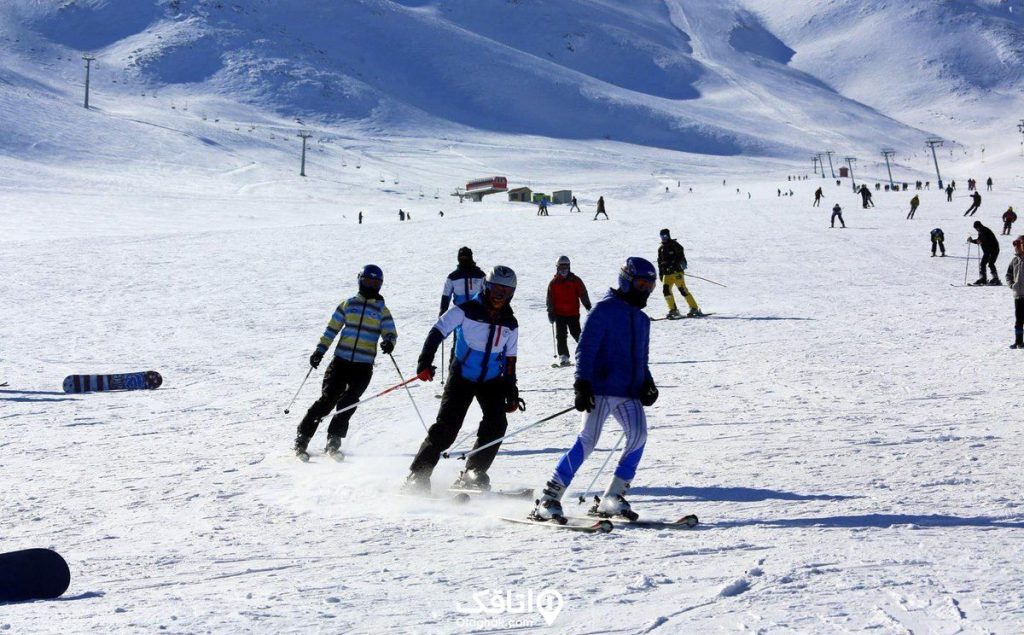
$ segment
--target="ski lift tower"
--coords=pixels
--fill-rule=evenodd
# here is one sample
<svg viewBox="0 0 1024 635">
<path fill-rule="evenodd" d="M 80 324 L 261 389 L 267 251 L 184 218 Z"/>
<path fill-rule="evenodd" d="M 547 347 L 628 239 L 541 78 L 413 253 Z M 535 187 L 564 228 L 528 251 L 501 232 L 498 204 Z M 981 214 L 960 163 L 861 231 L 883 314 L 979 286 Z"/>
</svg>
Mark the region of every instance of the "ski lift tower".
<svg viewBox="0 0 1024 635">
<path fill-rule="evenodd" d="M 812 169 L 813 171 L 817 176 L 818 172 L 818 166 L 819 156 L 817 155 L 813 155 L 812 158 Z"/>
<path fill-rule="evenodd" d="M 845 161 L 846 161 L 849 168 L 851 181 L 853 190 L 855 193 L 857 190 L 857 188 L 854 176 L 853 164 L 858 160 L 854 157 L 845 157 Z"/>
<path fill-rule="evenodd" d="M 305 171 L 306 154 L 307 140 L 312 136 L 312 132 L 307 129 L 302 129 L 298 132 L 298 136 L 302 139 L 302 150 L 301 159 L 300 176 L 304 177 L 306 176 Z"/>
<path fill-rule="evenodd" d="M 943 184 L 940 173 L 935 150 L 936 147 L 942 147 L 943 143 L 942 139 L 935 137 L 931 137 L 926 140 L 926 145 L 930 147 L 933 155 L 933 159 L 936 171 L 939 189 L 943 189 Z"/>
<path fill-rule="evenodd" d="M 832 161 L 832 157 L 836 152 L 829 150 L 824 153 L 827 155 L 830 166 L 830 171 L 834 180 L 836 177 Z"/>
<path fill-rule="evenodd" d="M 895 155 L 895 150 L 888 148 L 883 148 L 881 151 L 885 159 L 886 164 L 890 183 L 891 190 L 895 190 L 895 185 L 891 173 L 890 158 Z"/>
<path fill-rule="evenodd" d="M 825 179 L 826 177 L 824 170 L 824 163 L 821 152 L 816 155 L 820 169 L 821 178 Z"/>
<path fill-rule="evenodd" d="M 89 98 L 90 82 L 91 62 L 95 60 L 95 56 L 89 54 L 84 54 L 82 58 L 86 63 L 85 89 L 84 100 L 84 108 L 89 110 Z"/>
</svg>

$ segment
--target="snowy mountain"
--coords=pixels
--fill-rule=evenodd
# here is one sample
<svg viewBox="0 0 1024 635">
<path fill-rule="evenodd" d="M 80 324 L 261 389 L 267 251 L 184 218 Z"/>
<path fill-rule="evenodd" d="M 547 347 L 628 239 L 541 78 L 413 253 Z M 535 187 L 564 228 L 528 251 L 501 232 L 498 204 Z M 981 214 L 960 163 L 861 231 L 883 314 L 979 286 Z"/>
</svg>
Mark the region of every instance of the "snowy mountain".
<svg viewBox="0 0 1024 635">
<path fill-rule="evenodd" d="M 76 0 L 48 3 L 13 0 L 0 8 L 8 84 L 70 97 L 80 92 L 79 52 L 88 50 L 98 56 L 93 88 L 121 102 L 143 88 L 159 91 L 159 106 L 214 96 L 311 122 L 359 121 L 373 126 L 381 134 L 445 127 L 569 139 L 606 139 L 702 154 L 795 157 L 830 146 L 873 152 L 880 145 L 917 148 L 926 131 L 955 136 L 966 125 L 994 125 L 980 101 L 991 100 L 1002 109 L 1014 106 L 1020 94 L 1021 46 L 1020 21 L 1009 3 L 772 2 L 647 0 L 632 2 L 489 0 L 485 2 L 358 0 L 328 3 L 299 3 L 271 0 L 236 3 L 207 0 Z M 4 133 L 20 130 L 8 119 Z"/>
</svg>

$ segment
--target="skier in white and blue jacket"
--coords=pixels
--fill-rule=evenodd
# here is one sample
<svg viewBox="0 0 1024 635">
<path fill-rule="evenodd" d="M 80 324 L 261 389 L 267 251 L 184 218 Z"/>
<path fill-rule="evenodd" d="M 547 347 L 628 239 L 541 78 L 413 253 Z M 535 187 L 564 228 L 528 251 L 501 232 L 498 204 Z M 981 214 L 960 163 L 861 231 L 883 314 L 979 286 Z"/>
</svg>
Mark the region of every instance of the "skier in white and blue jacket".
<svg viewBox="0 0 1024 635">
<path fill-rule="evenodd" d="M 478 294 L 483 288 L 485 274 L 475 263 L 472 250 L 467 246 L 463 246 L 458 250 L 457 257 L 458 264 L 456 269 L 447 276 L 443 289 L 438 316 L 444 314 L 452 303 L 459 305 L 469 300 Z"/>
<path fill-rule="evenodd" d="M 449 334 L 455 333 L 454 355 L 450 365 L 450 380 L 445 386 L 437 416 L 411 465 L 405 488 L 409 491 L 429 491 L 431 474 L 441 455 L 455 440 L 472 401 L 476 399 L 483 414 L 474 450 L 502 437 L 507 429 L 507 414 L 525 407 L 518 393 L 515 369 L 517 356 L 518 324 L 510 304 L 516 285 L 516 274 L 506 266 L 496 266 L 485 278 L 483 291 L 468 301 L 451 307 L 442 315 L 429 332 L 418 360 L 417 375 L 433 378 L 435 369 L 433 362 L 437 349 Z M 466 467 L 454 485 L 459 488 L 490 489 L 487 473 L 500 447 L 500 442 L 468 457 Z"/>
<path fill-rule="evenodd" d="M 633 520 L 637 518 L 624 496 L 636 473 L 646 443 L 647 425 L 644 408 L 655 403 L 659 395 L 648 366 L 650 321 L 642 310 L 658 279 L 654 266 L 644 258 L 630 257 L 619 272 L 618 285 L 593 307 L 583 330 L 576 352 L 575 408 L 584 413 L 582 429 L 572 447 L 561 457 L 531 516 L 533 520 L 565 522 L 560 500 L 580 467 L 596 446 L 606 419 L 612 415 L 624 429 L 626 441 L 611 483 L 598 504 L 590 510 L 590 514 L 605 517 L 621 516 Z"/>
</svg>

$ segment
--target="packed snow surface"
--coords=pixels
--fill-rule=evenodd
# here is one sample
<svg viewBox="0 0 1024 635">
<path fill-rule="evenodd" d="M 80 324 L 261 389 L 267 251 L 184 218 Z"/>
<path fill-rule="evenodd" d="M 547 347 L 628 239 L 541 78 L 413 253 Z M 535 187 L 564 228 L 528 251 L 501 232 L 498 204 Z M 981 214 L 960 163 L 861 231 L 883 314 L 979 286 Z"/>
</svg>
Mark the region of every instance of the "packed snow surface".
<svg viewBox="0 0 1024 635">
<path fill-rule="evenodd" d="M 587 37 L 614 34 L 665 63 L 659 72 L 692 75 L 691 89 L 649 70 L 632 75 L 600 58 L 543 60 L 545 21 L 531 42 L 524 22 L 510 35 L 453 2 L 350 2 L 354 17 L 409 36 L 428 22 L 447 35 L 423 39 L 465 65 L 470 40 L 530 77 L 573 78 L 573 100 L 554 132 L 532 115 L 508 122 L 486 108 L 426 94 L 437 69 L 413 67 L 397 87 L 367 76 L 349 84 L 352 111 L 332 112 L 289 80 L 260 91 L 265 76 L 242 82 L 242 55 L 261 69 L 297 63 L 277 30 L 258 36 L 250 20 L 277 27 L 292 3 L 182 3 L 66 2 L 64 11 L 93 19 L 91 31 L 76 31 L 47 4 L 18 0 L 1 9 L 0 140 L 0 384 L 0 550 L 55 548 L 71 563 L 72 586 L 61 600 L 0 606 L 0 629 L 12 632 L 487 632 L 546 628 L 558 633 L 829 632 L 1009 633 L 1024 630 L 1019 392 L 1021 351 L 1011 350 L 1013 305 L 1008 289 L 953 286 L 977 278 L 976 250 L 965 242 L 976 219 L 999 232 L 1003 210 L 1022 205 L 1024 159 L 1002 105 L 977 105 L 982 126 L 937 154 L 944 178 L 958 181 L 953 203 L 938 191 L 923 139 L 944 126 L 907 101 L 897 108 L 829 89 L 815 77 L 810 33 L 779 17 L 808 10 L 809 2 L 492 2 L 494 11 L 567 14 L 589 7 Z M 587 535 L 502 522 L 530 511 L 530 501 L 474 500 L 464 506 L 397 495 L 424 431 L 406 393 L 398 390 L 356 411 L 341 464 L 323 456 L 325 421 L 305 465 L 289 452 L 296 424 L 318 393 L 323 368 L 312 373 L 288 416 L 282 414 L 308 370 L 308 359 L 337 303 L 354 293 L 358 268 L 372 262 L 384 268 L 384 294 L 400 332 L 394 360 L 410 377 L 459 246 L 471 246 L 481 267 L 511 265 L 520 278 L 513 306 L 520 321 L 519 384 L 528 409 L 509 418 L 512 431 L 572 404 L 572 369 L 554 369 L 544 296 L 558 257 L 566 254 L 596 300 L 612 284 L 626 256 L 654 258 L 663 226 L 687 248 L 689 287 L 709 318 L 652 324 L 651 369 L 662 396 L 648 412 L 651 433 L 629 500 L 644 519 L 698 514 L 702 524 L 686 531 L 617 527 L 609 534 Z M 574 412 L 508 441 L 490 471 L 496 487 L 542 487 L 581 423 Z M 876 208 L 863 210 L 849 180 L 813 174 L 809 154 L 830 148 L 856 157 L 856 183 L 888 182 L 878 147 L 892 144 L 897 181 L 931 181 L 914 220 L 905 220 L 912 192 L 875 192 Z M 571 188 L 584 212 L 553 204 L 548 218 L 497 193 L 476 204 L 449 195 L 468 181 L 489 174 L 541 192 Z M 67 396 L 59 389 L 64 375 L 151 370 L 165 377 L 160 390 Z M 572 510 L 619 436 L 613 422 L 564 500 Z M 626 139 L 590 131 L 599 94 L 611 95 L 603 127 L 648 102 Z M 436 414 L 441 382 L 412 384 L 411 396 L 429 426 Z M 82 109 L 80 54 L 99 50 L 91 110 Z M 1000 25 L 1017 23 L 994 2 L 943 3 Z M 208 66 L 164 63 L 152 47 L 159 42 L 207 56 Z M 975 218 L 965 218 L 967 177 L 995 180 Z M 503 103 L 512 93 L 482 93 L 481 77 L 456 73 L 459 93 Z M 379 357 L 367 396 L 400 381 L 389 359 Z M 366 33 L 363 43 L 324 41 L 342 47 L 373 46 L 388 70 L 403 56 Z M 438 495 L 456 477 L 461 462 L 443 459 L 433 476 Z M 657 132 L 657 120 L 691 116 L 699 133 Z M 870 127 L 845 128 L 827 120 L 826 102 Z M 944 229 L 948 257 L 930 258 L 929 230 Z M 299 125 L 311 128 L 305 178 L 299 176 Z M 842 205 L 847 229 L 828 227 L 833 204 Z M 592 221 L 597 197 L 604 195 L 610 220 Z M 1009 263 L 1011 237 L 1001 236 L 1000 275 Z M 302 22 L 309 26 L 341 9 L 318 8 Z M 646 311 L 660 317 L 667 309 L 656 291 Z M 943 111 L 962 118 L 969 113 L 952 97 Z M 118 61 L 137 48 L 147 54 L 129 68 Z M 709 19 L 714 11 L 733 12 L 727 24 Z M 283 112 L 294 97 L 301 122 Z M 821 208 L 810 206 L 818 186 L 825 190 Z M 465 429 L 480 420 L 474 405 Z M 542 112 L 558 112 L 559 95 Z"/>
</svg>

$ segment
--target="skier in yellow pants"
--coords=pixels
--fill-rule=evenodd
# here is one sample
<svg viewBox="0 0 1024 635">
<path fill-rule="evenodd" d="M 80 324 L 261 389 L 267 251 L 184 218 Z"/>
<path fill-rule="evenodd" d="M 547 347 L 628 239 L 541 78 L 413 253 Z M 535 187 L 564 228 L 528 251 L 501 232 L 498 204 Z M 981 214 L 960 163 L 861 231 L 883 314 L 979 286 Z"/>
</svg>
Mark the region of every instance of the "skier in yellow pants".
<svg viewBox="0 0 1024 635">
<path fill-rule="evenodd" d="M 673 294 L 673 286 L 678 287 L 682 296 L 687 303 L 690 309 L 686 317 L 699 317 L 703 316 L 695 299 L 686 286 L 684 275 L 687 264 L 683 247 L 670 236 L 670 232 L 667 228 L 660 231 L 661 243 L 658 253 L 658 262 L 659 276 L 663 283 L 663 293 L 670 312 L 665 316 L 670 319 L 675 319 L 683 317 L 678 311 Z"/>
</svg>

